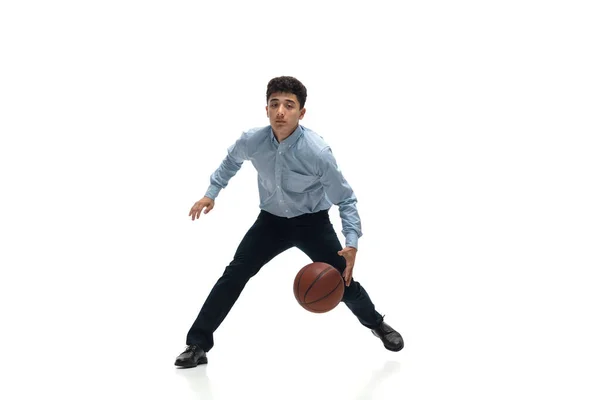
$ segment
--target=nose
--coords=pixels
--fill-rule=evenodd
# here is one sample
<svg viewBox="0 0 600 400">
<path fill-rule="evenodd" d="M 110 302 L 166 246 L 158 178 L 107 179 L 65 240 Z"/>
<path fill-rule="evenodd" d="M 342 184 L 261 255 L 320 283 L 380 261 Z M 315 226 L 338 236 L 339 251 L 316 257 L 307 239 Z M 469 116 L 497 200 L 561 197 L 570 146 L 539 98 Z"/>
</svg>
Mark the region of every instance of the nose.
<svg viewBox="0 0 600 400">
<path fill-rule="evenodd" d="M 284 109 L 283 105 L 280 105 L 277 110 L 277 117 L 281 117 L 284 116 Z"/>
</svg>

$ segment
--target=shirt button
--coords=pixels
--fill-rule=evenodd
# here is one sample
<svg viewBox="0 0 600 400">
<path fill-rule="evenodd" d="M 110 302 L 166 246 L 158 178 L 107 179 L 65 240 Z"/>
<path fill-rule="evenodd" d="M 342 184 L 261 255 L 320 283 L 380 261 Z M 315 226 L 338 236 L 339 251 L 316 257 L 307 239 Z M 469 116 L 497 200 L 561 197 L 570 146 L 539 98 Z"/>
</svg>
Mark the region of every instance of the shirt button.
<svg viewBox="0 0 600 400">
<path fill-rule="evenodd" d="M 279 150 L 279 154 L 282 154 L 281 150 L 280 152 Z"/>
<path fill-rule="evenodd" d="M 289 210 L 284 211 L 287 212 L 289 212 Z"/>
</svg>

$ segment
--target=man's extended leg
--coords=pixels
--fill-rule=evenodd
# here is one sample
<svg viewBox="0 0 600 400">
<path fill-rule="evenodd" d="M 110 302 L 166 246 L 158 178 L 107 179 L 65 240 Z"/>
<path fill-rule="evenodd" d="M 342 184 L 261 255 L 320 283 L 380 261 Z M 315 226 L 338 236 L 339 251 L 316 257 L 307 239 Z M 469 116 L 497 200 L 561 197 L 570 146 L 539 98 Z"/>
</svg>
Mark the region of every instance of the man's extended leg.
<svg viewBox="0 0 600 400">
<path fill-rule="evenodd" d="M 262 211 L 253 225 L 248 231 L 240 243 L 232 261 L 225 269 L 223 274 L 218 280 L 212 289 L 187 335 L 186 345 L 197 345 L 207 353 L 214 345 L 213 334 L 227 315 L 240 295 L 247 282 L 270 260 L 292 246 L 286 239 L 273 217 Z"/>
</svg>

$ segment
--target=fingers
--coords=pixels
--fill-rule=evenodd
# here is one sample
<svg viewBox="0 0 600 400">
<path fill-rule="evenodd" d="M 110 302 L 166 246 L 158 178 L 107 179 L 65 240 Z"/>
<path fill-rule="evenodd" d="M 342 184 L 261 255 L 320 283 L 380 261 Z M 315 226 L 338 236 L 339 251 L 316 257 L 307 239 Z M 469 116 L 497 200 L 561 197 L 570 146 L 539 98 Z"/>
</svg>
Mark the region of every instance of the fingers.
<svg viewBox="0 0 600 400">
<path fill-rule="evenodd" d="M 194 220 L 199 219 L 202 212 L 206 214 L 211 211 L 214 207 L 214 201 L 210 200 L 210 201 L 205 198 L 201 200 L 196 202 L 191 209 L 189 213 L 189 217 L 190 215 L 193 221 Z"/>
<path fill-rule="evenodd" d="M 199 219 L 200 215 L 202 211 L 205 207 L 204 205 L 196 203 L 191 209 L 189 214 L 193 220 Z"/>
<path fill-rule="evenodd" d="M 352 273 L 355 261 L 353 253 L 351 249 L 347 248 L 338 251 L 338 255 L 344 257 L 346 262 L 346 267 L 343 272 L 343 276 L 346 286 L 350 285 L 352 278 Z"/>
<path fill-rule="evenodd" d="M 201 211 L 203 207 L 198 208 L 194 207 L 190 212 L 190 216 L 192 217 L 192 220 L 195 220 L 199 218 L 200 214 Z"/>
<path fill-rule="evenodd" d="M 348 286 L 349 286 L 352 278 L 352 268 L 347 266 L 345 270 L 344 271 L 344 277 L 345 285 Z"/>
</svg>

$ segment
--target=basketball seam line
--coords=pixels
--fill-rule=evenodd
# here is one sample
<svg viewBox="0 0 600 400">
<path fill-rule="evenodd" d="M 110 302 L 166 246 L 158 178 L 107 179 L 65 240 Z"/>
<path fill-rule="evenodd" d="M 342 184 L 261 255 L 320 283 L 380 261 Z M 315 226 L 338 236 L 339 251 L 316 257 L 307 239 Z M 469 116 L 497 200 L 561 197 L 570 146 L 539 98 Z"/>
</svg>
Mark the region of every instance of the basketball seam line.
<svg viewBox="0 0 600 400">
<path fill-rule="evenodd" d="M 303 304 L 312 304 L 317 302 L 327 297 L 337 289 L 342 282 L 341 279 L 333 290 L 332 290 L 328 293 L 322 297 L 318 299 L 311 302 L 306 302 Z"/>
<path fill-rule="evenodd" d="M 325 269 L 327 270 L 322 271 L 313 281 L 310 286 L 306 289 L 304 296 L 303 303 L 307 304 L 306 301 L 306 297 L 308 293 L 315 283 L 325 274 L 331 270 L 329 269 Z"/>
</svg>

